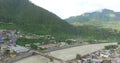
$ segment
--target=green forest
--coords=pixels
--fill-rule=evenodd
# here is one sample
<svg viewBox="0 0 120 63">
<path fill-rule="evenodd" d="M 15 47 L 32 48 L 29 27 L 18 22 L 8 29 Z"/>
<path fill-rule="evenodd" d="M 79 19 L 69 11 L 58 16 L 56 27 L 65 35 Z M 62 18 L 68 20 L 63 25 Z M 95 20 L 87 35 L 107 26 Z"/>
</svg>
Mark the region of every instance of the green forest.
<svg viewBox="0 0 120 63">
<path fill-rule="evenodd" d="M 14 29 L 19 30 L 25 33 L 30 33 L 40 35 L 51 35 L 55 37 L 57 41 L 65 41 L 63 40 L 71 38 L 75 39 L 81 37 L 86 39 L 97 40 L 105 40 L 114 41 L 118 41 L 120 40 L 119 36 L 120 38 L 120 32 L 114 29 L 110 28 L 100 28 L 95 26 L 89 25 L 78 26 L 74 26 L 70 24 L 64 20 L 63 20 L 56 15 L 51 12 L 49 12 L 49 11 L 35 5 L 27 0 L 0 0 L 0 29 Z M 37 40 L 30 40 L 22 38 L 18 40 L 22 42 L 26 42 L 24 41 L 28 42 L 41 42 L 43 41 L 39 39 Z M 87 19 L 86 17 L 85 19 Z"/>
</svg>

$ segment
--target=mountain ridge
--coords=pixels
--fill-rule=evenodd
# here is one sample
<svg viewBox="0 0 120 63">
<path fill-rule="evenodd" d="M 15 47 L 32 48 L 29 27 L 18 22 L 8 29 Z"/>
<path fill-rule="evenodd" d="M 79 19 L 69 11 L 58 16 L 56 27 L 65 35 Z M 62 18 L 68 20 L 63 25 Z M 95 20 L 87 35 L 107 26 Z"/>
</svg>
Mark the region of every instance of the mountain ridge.
<svg viewBox="0 0 120 63">
<path fill-rule="evenodd" d="M 73 33 L 73 30 L 75 30 L 73 26 L 69 24 L 65 21 L 61 19 L 61 18 L 47 10 L 42 8 L 35 5 L 31 2 L 28 0 L 0 0 L 0 22 L 5 23 L 13 23 L 9 26 L 13 26 L 11 27 L 7 27 L 9 29 L 16 29 L 20 30 L 19 29 L 23 31 L 37 34 L 44 34 L 59 35 L 57 36 L 61 35 L 65 35 L 64 34 L 66 35 L 68 34 L 68 35 Z M 8 25 L 8 24 L 4 26 L 1 25 L 1 28 L 7 28 L 5 27 Z"/>
<path fill-rule="evenodd" d="M 82 22 L 95 21 L 106 21 L 104 22 L 113 21 L 120 21 L 120 17 L 119 19 L 120 15 L 120 12 L 115 12 L 112 10 L 107 9 L 103 9 L 100 11 L 96 11 L 82 14 L 82 15 L 77 16 L 73 16 L 69 18 L 65 19 L 68 23 L 78 22 Z"/>
</svg>

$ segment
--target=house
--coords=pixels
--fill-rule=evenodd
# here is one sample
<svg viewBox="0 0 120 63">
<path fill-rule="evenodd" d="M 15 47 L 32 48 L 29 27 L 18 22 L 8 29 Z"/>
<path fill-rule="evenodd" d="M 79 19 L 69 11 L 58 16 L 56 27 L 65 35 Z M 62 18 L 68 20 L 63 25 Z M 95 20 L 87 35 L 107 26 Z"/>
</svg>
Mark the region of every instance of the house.
<svg viewBox="0 0 120 63">
<path fill-rule="evenodd" d="M 118 49 L 117 47 L 117 52 L 120 53 L 120 46 Z"/>
<path fill-rule="evenodd" d="M 104 60 L 101 59 L 91 59 L 92 63 L 100 63 Z"/>
<path fill-rule="evenodd" d="M 116 58 L 116 62 L 119 63 L 120 63 L 120 55 Z"/>
<path fill-rule="evenodd" d="M 61 42 L 57 44 L 60 46 L 61 47 L 67 45 L 65 42 Z"/>
<path fill-rule="evenodd" d="M 1 49 L 0 50 L 3 51 L 6 49 L 7 45 L 3 44 L 1 44 L 0 47 Z"/>
<path fill-rule="evenodd" d="M 0 36 L 0 43 L 4 41 L 4 36 L 3 38 L 1 34 Z"/>
<path fill-rule="evenodd" d="M 100 54 L 100 57 L 108 58 L 109 56 L 110 55 L 104 54 Z"/>
<path fill-rule="evenodd" d="M 17 53 L 21 53 L 29 51 L 30 50 L 22 46 L 17 45 L 15 46 L 9 46 L 9 50 L 13 50 Z"/>
</svg>

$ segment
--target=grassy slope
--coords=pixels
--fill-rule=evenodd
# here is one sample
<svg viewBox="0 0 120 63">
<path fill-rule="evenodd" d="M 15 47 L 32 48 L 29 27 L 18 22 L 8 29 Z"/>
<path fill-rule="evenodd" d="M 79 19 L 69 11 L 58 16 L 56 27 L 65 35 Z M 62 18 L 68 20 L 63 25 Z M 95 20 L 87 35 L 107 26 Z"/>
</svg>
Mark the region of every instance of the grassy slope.
<svg viewBox="0 0 120 63">
<path fill-rule="evenodd" d="M 71 24 L 74 26 L 80 26 L 89 25 L 98 27 L 103 28 L 109 28 L 113 29 L 118 30 L 120 31 L 120 22 L 119 21 L 115 22 L 117 21 L 104 22 L 92 21 L 88 22 L 75 22 Z"/>
</svg>

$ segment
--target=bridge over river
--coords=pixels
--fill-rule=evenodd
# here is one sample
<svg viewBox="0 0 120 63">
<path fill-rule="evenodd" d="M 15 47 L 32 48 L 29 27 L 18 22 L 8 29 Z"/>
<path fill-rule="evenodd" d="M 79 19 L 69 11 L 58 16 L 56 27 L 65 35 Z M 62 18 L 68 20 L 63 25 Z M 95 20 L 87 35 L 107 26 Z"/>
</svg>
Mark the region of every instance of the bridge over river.
<svg viewBox="0 0 120 63">
<path fill-rule="evenodd" d="M 47 54 L 36 51 L 32 51 L 40 55 L 50 59 L 56 60 L 61 63 L 64 63 L 65 61 L 59 58 L 57 58 L 53 56 L 51 56 Z"/>
<path fill-rule="evenodd" d="M 40 57 L 41 55 L 43 59 L 43 56 L 45 61 L 42 61 L 42 59 L 40 60 L 36 60 L 34 56 L 33 59 L 31 56 L 32 59 L 27 59 L 29 58 L 31 57 L 29 57 L 22 60 L 20 60 L 14 63 L 46 63 L 46 61 L 49 62 L 49 59 L 47 58 L 52 58 L 56 61 L 58 61 L 54 63 L 64 63 L 65 61 L 69 61 L 73 59 L 75 59 L 77 53 L 78 54 L 85 55 L 93 52 L 104 48 L 104 46 L 110 45 L 114 45 L 118 43 L 102 43 L 100 44 L 93 44 L 80 46 L 69 48 L 64 49 L 60 50 L 52 51 L 48 53 L 48 55 L 45 54 L 47 53 L 40 53 L 42 52 L 34 51 L 34 52 L 40 55 Z M 27 62 L 30 61 L 32 62 Z M 35 60 L 37 61 L 34 61 Z"/>
</svg>

